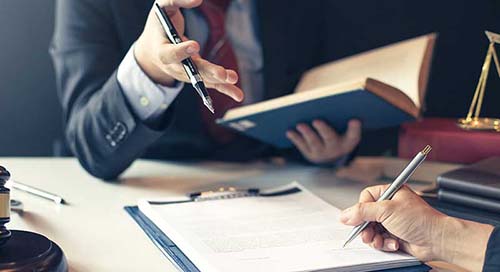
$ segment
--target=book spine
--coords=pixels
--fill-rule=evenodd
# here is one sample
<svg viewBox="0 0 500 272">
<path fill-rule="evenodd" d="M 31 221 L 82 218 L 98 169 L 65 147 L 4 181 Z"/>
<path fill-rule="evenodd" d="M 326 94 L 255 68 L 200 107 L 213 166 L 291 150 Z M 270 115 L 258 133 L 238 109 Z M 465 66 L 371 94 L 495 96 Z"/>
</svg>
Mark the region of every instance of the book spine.
<svg viewBox="0 0 500 272">
<path fill-rule="evenodd" d="M 446 189 L 467 194 L 475 195 L 475 196 L 488 198 L 500 200 L 500 189 L 489 186 L 482 185 L 471 180 L 468 181 L 450 177 L 443 175 L 442 176 L 438 176 L 437 181 L 437 187 L 441 189 Z"/>
<path fill-rule="evenodd" d="M 500 213 L 500 201 L 486 198 L 478 196 L 465 194 L 460 192 L 452 191 L 444 189 L 439 189 L 438 193 L 438 197 L 440 201 L 457 204 L 468 207 L 470 207 L 497 213 Z"/>
</svg>

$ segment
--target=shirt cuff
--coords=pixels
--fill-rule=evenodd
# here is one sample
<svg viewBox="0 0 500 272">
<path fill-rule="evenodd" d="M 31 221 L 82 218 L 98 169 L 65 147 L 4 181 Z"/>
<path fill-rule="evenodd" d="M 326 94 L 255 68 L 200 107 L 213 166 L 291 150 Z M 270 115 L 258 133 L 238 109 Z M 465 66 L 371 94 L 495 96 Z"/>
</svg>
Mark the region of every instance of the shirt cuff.
<svg viewBox="0 0 500 272">
<path fill-rule="evenodd" d="M 126 97 L 135 113 L 141 121 L 149 121 L 157 119 L 163 114 L 173 101 L 184 86 L 184 82 L 176 82 L 175 86 L 169 87 L 157 84 L 150 79 L 144 72 L 138 64 L 134 55 L 134 46 L 133 44 L 117 69 L 117 79 Z"/>
</svg>

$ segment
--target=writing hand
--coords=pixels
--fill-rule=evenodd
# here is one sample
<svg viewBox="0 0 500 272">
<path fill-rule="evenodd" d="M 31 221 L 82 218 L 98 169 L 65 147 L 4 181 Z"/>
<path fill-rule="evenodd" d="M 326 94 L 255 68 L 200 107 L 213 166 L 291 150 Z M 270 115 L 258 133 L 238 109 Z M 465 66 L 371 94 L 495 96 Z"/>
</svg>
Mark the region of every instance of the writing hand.
<svg viewBox="0 0 500 272">
<path fill-rule="evenodd" d="M 366 221 L 372 222 L 361 234 L 362 241 L 377 249 L 387 251 L 394 251 L 401 250 L 415 256 L 423 261 L 440 260 L 460 266 L 473 271 L 480 271 L 483 264 L 487 243 L 493 227 L 489 225 L 459 219 L 447 216 L 434 209 L 408 187 L 404 186 L 397 192 L 391 200 L 375 202 L 389 185 L 381 185 L 367 188 L 361 192 L 359 203 L 343 211 L 340 217 L 341 222 L 348 225 L 356 226 Z"/>
</svg>

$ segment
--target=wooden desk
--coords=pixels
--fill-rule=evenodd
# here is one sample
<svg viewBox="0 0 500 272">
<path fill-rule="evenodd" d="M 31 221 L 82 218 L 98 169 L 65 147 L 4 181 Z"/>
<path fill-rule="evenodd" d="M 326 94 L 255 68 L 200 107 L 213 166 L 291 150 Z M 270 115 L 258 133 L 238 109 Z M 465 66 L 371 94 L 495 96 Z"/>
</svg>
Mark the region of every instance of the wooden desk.
<svg viewBox="0 0 500 272">
<path fill-rule="evenodd" d="M 107 183 L 91 177 L 83 170 L 75 159 L 29 158 L 1 158 L 0 163 L 10 171 L 13 179 L 61 195 L 68 201 L 70 205 L 58 205 L 18 191 L 12 190 L 12 198 L 23 201 L 26 210 L 22 217 L 16 214 L 12 214 L 12 222 L 7 225 L 11 229 L 25 229 L 44 234 L 62 247 L 69 261 L 70 271 L 175 271 L 174 267 L 159 251 L 123 209 L 123 206 L 135 204 L 139 198 L 179 196 L 191 192 L 215 187 L 224 184 L 244 187 L 267 186 L 277 186 L 296 180 L 325 200 L 340 208 L 348 207 L 356 201 L 361 190 L 373 182 L 358 178 L 354 180 L 344 177 L 337 177 L 333 170 L 296 165 L 281 166 L 261 163 L 249 164 L 232 164 L 210 163 L 192 164 L 170 163 L 150 161 L 137 161 L 124 175 L 118 183 Z M 374 159 L 359 158 L 357 166 L 368 166 Z M 375 159 L 382 167 L 393 162 L 388 159 Z M 449 170 L 443 166 L 441 170 Z"/>
</svg>

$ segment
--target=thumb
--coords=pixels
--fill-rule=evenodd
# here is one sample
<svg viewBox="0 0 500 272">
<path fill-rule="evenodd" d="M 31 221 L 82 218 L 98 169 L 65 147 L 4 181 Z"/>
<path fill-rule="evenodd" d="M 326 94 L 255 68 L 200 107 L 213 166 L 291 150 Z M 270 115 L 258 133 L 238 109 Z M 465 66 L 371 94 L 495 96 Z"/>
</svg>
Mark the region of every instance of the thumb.
<svg viewBox="0 0 500 272">
<path fill-rule="evenodd" d="M 390 213 L 389 205 L 388 201 L 384 201 L 380 202 L 371 202 L 359 203 L 343 211 L 340 216 L 340 221 L 347 225 L 355 226 L 367 221 L 374 222 L 383 223 Z"/>
<path fill-rule="evenodd" d="M 165 10 L 169 10 L 181 8 L 193 8 L 199 6 L 202 2 L 202 0 L 156 0 L 156 4 L 157 2 L 161 7 L 167 9 Z"/>
</svg>

